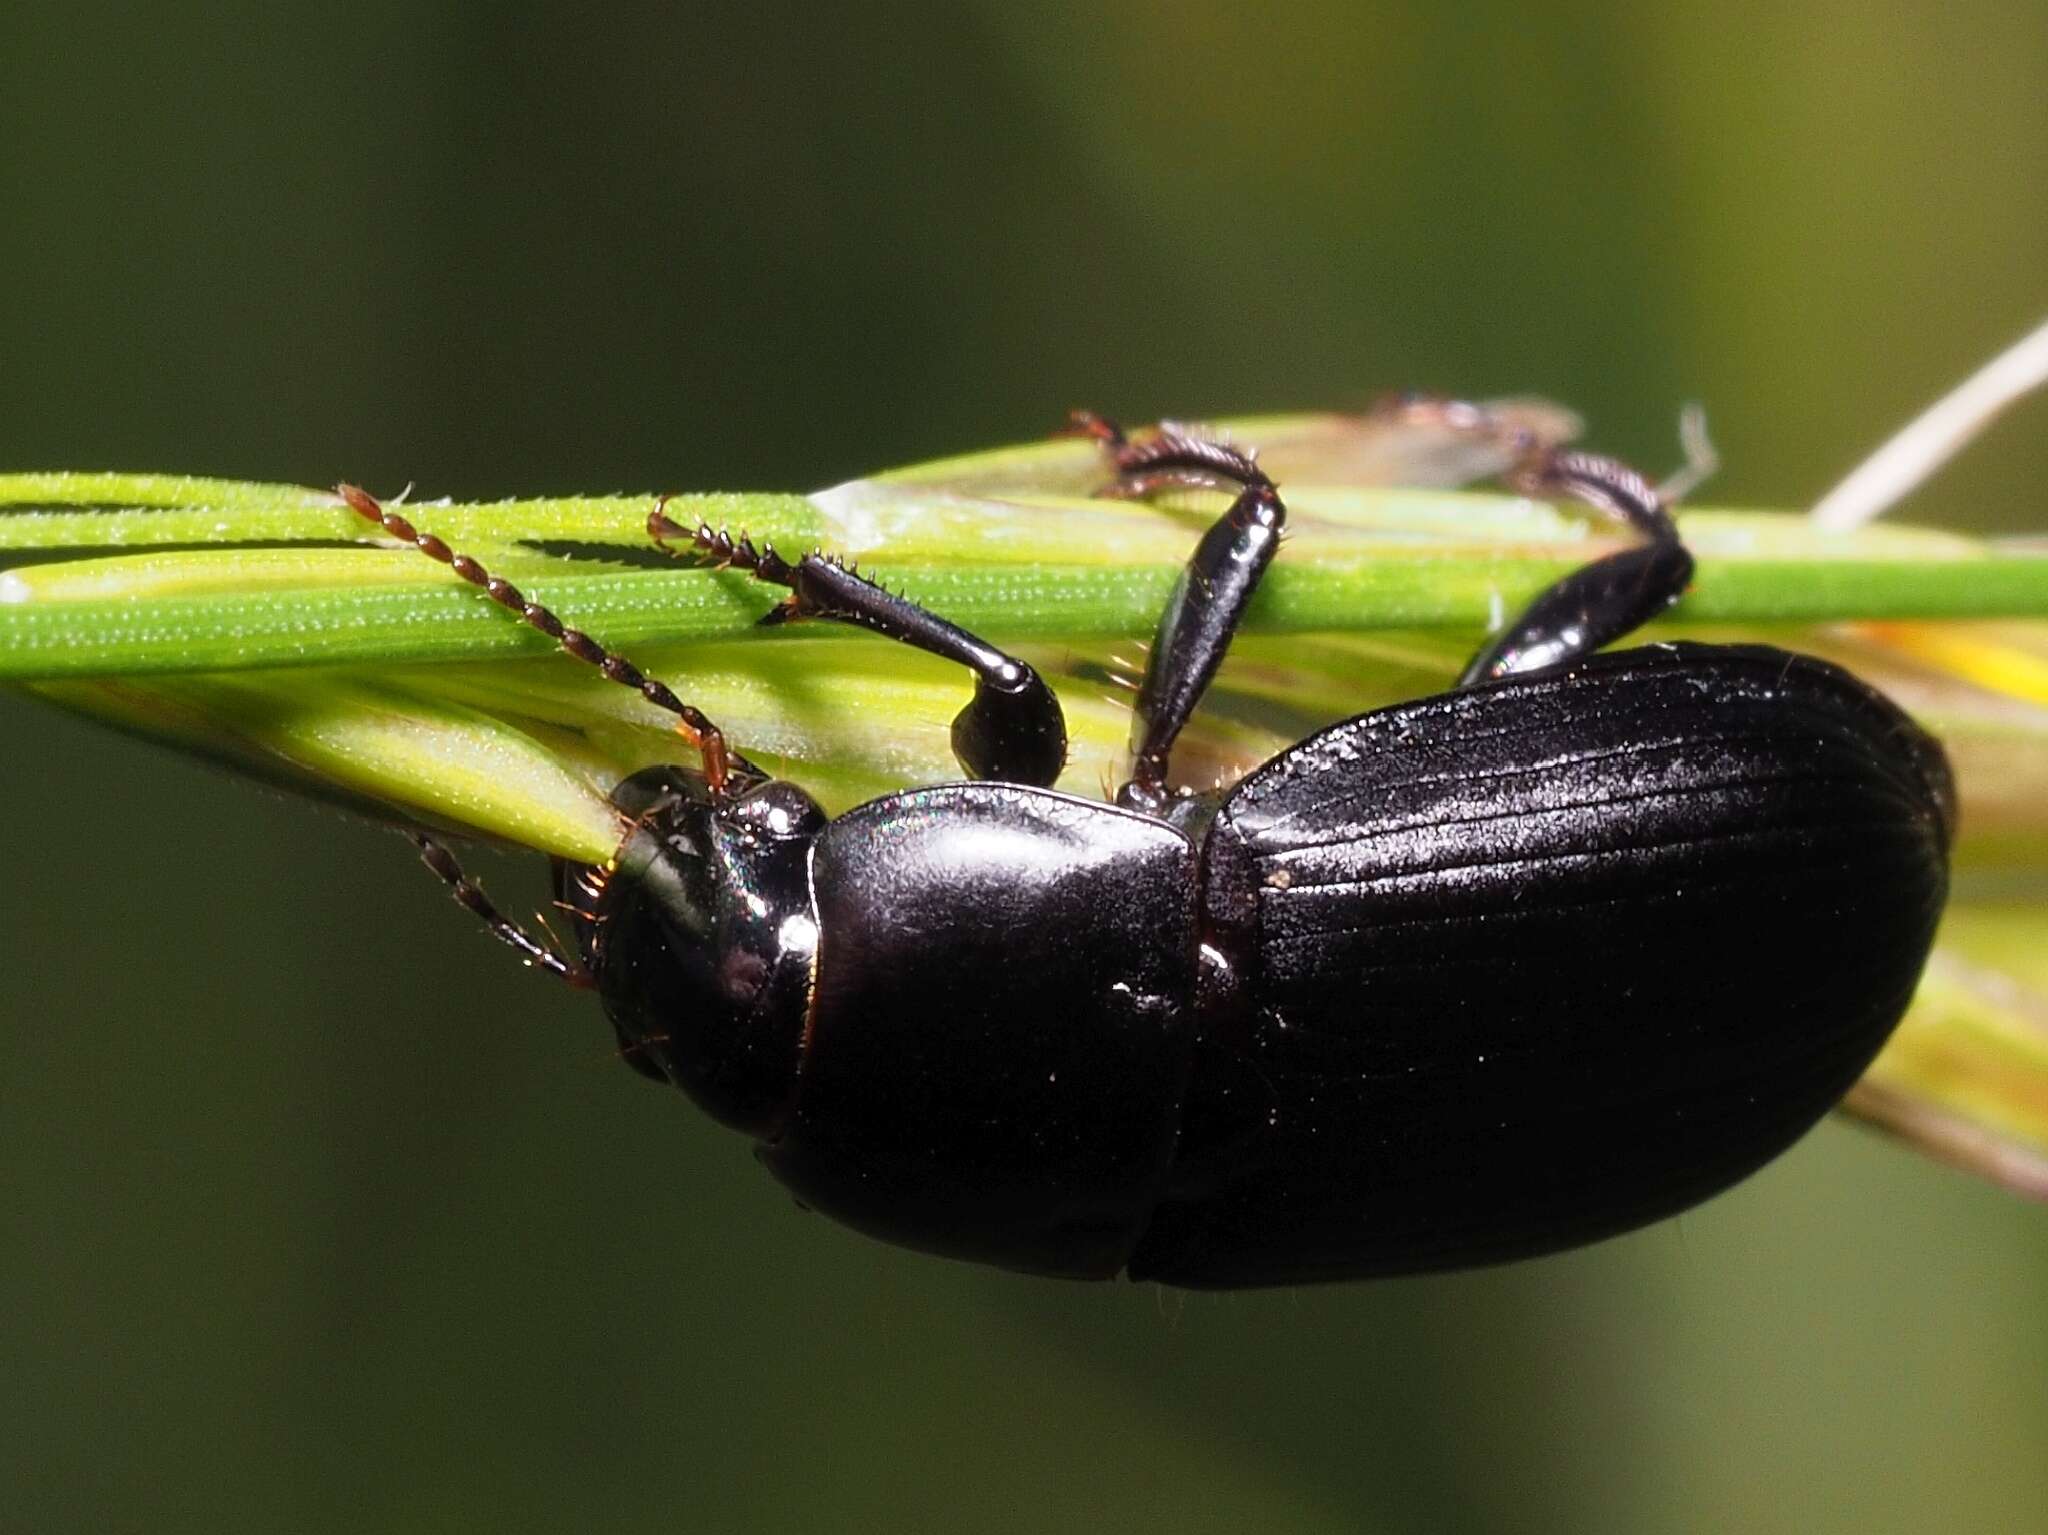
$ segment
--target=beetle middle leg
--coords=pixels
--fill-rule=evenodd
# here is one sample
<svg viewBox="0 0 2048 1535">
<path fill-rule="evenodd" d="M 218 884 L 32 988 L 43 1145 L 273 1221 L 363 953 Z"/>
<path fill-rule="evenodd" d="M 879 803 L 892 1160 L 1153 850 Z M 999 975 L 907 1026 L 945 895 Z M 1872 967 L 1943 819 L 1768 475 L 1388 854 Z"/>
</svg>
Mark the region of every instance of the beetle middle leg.
<svg viewBox="0 0 2048 1535">
<path fill-rule="evenodd" d="M 1168 769 L 1172 746 L 1214 678 L 1260 580 L 1279 547 L 1286 513 L 1274 482 L 1245 451 L 1166 423 L 1154 437 L 1134 442 L 1109 419 L 1077 411 L 1073 429 L 1100 441 L 1113 459 L 1117 477 L 1105 493 L 1135 498 L 1165 487 L 1193 485 L 1237 490 L 1230 508 L 1208 529 L 1179 577 L 1160 619 L 1134 709 L 1131 778 L 1117 791 L 1117 804 L 1158 816 L 1169 808 Z"/>
<path fill-rule="evenodd" d="M 656 543 L 721 565 L 746 571 L 759 580 L 788 588 L 792 595 L 762 618 L 764 625 L 818 619 L 862 627 L 968 667 L 975 677 L 975 694 L 953 721 L 951 740 L 956 757 L 970 778 L 1050 787 L 1065 764 L 1067 738 L 1064 717 L 1055 694 L 1031 666 L 911 601 L 888 591 L 835 558 L 813 550 L 792 564 L 770 547 L 700 524 L 692 530 L 667 518 L 665 497 L 648 517 L 648 530 Z"/>
</svg>

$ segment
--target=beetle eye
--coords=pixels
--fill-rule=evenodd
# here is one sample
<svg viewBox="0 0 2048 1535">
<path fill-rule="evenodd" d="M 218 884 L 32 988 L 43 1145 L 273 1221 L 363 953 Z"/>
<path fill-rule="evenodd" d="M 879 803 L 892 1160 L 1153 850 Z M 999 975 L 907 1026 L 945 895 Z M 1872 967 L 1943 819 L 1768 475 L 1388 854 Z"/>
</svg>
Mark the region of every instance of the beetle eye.
<svg viewBox="0 0 2048 1535">
<path fill-rule="evenodd" d="M 773 839 L 806 838 L 814 835 L 825 825 L 827 817 L 817 802 L 795 784 L 779 781 L 769 781 L 746 793 L 726 812 L 746 828 Z"/>
</svg>

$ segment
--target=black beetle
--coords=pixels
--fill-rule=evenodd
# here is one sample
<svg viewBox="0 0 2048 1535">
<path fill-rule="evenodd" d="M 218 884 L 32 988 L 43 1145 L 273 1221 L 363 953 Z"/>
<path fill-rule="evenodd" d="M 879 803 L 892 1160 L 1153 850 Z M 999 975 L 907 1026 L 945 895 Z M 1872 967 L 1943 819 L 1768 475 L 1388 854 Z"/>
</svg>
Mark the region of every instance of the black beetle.
<svg viewBox="0 0 2048 1535">
<path fill-rule="evenodd" d="M 1616 461 L 1522 442 L 1511 483 L 1604 510 L 1642 537 L 1559 581 L 1478 655 L 1455 691 L 1363 715 L 1305 739 L 1225 791 L 1170 792 L 1167 760 L 1280 540 L 1279 490 L 1247 453 L 1170 428 L 1137 442 L 1098 417 L 1076 418 L 1109 452 L 1123 493 L 1189 481 L 1233 487 L 1235 502 L 1203 538 L 1163 616 L 1136 706 L 1132 777 L 1110 805 L 1050 791 L 1066 752 L 1060 706 L 1033 669 L 817 553 L 798 561 L 654 514 L 650 531 L 792 590 L 770 617 L 855 623 L 967 664 L 977 685 L 952 734 L 970 781 L 891 794 L 831 820 L 803 790 L 757 772 L 669 689 L 351 486 L 348 503 L 679 718 L 701 762 L 636 772 L 612 796 L 633 827 L 608 867 L 557 866 L 557 894 L 576 914 L 577 957 L 560 956 L 503 918 L 437 843 L 416 839 L 458 898 L 537 964 L 598 991 L 630 1062 L 757 1140 L 760 1158 L 807 1205 L 888 1242 L 1032 1273 L 1220 1288 L 1354 1278 L 1511 1260 L 1597 1239 L 1679 1211 L 1742 1178 L 1797 1139 L 1853 1084 L 1907 1008 L 1945 900 L 1955 797 L 1943 750 L 1890 702 L 1831 663 L 1758 646 L 1661 645 L 1594 655 L 1677 600 L 1693 568 L 1661 496 Z M 1483 409 L 1433 406 L 1486 431 Z"/>
</svg>

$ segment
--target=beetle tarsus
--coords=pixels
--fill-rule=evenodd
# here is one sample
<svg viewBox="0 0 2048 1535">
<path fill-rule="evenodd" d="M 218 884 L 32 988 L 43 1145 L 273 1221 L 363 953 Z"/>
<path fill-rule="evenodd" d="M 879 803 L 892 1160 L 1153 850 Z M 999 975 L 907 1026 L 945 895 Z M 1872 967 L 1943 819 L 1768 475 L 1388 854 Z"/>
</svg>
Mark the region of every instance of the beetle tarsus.
<svg viewBox="0 0 2048 1535">
<path fill-rule="evenodd" d="M 1151 438 L 1110 444 L 1110 454 L 1117 476 L 1097 494 L 1120 499 L 1141 499 L 1163 489 L 1177 488 L 1275 491 L 1274 483 L 1257 464 L 1255 454 L 1202 434 L 1179 423 L 1167 422 Z"/>
<path fill-rule="evenodd" d="M 1088 438 L 1112 450 L 1121 449 L 1128 441 L 1127 435 L 1121 425 L 1112 418 L 1084 409 L 1075 409 L 1069 413 L 1068 424 L 1063 434 Z"/>
<path fill-rule="evenodd" d="M 541 942 L 499 911 L 477 882 L 468 876 L 450 851 L 443 844 L 421 833 L 414 832 L 406 834 L 418 849 L 424 865 L 447 885 L 454 900 L 482 921 L 491 934 L 523 956 L 528 963 L 579 989 L 593 989 L 595 978 L 580 965 L 565 958 L 555 946 Z"/>
<path fill-rule="evenodd" d="M 727 531 L 701 522 L 692 530 L 668 518 L 665 508 L 670 498 L 664 497 L 647 519 L 650 537 L 663 551 L 700 559 L 714 569 L 739 569 L 767 583 L 795 588 L 797 567 L 788 563 L 768 543 L 757 547 L 744 531 L 736 538 Z"/>
</svg>

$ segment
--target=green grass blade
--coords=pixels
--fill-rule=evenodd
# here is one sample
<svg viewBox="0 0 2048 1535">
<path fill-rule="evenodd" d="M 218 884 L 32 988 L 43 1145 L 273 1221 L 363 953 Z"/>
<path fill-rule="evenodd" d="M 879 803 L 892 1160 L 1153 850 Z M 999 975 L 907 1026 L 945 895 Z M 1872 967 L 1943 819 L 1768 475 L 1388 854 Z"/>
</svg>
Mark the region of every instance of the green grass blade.
<svg viewBox="0 0 2048 1535">
<path fill-rule="evenodd" d="M 245 514 L 224 503 L 202 510 L 0 513 L 0 552 L 38 550 L 45 559 L 0 573 L 0 677 L 20 680 L 289 666 L 472 660 L 544 653 L 550 645 L 414 554 L 397 548 L 323 546 L 364 526 L 334 506 L 280 505 L 272 498 Z M 978 503 L 916 495 L 877 506 L 871 488 L 856 513 L 847 498 L 691 497 L 677 513 L 750 529 L 791 549 L 821 544 L 855 557 L 883 550 L 890 582 L 966 626 L 1016 641 L 1145 635 L 1171 587 L 1198 516 L 1176 506 L 1133 508 L 1094 502 Z M 1247 634 L 1433 627 L 1476 634 L 1600 548 L 1585 524 L 1514 498 L 1306 488 L 1294 494 L 1292 547 L 1254 603 Z M 1892 529 L 1817 540 L 1798 518 L 1703 512 L 1685 522 L 1701 561 L 1697 585 L 1676 616 L 1702 624 L 2048 615 L 2048 553 L 2010 552 L 1951 535 Z M 418 523 L 488 558 L 536 597 L 619 647 L 744 636 L 775 594 L 737 573 L 633 566 L 549 555 L 559 544 L 643 548 L 647 497 L 410 508 Z M 51 561 L 64 516 L 107 520 L 80 536 L 95 550 L 152 543 L 153 518 L 177 520 L 160 553 Z M 297 538 L 299 547 L 188 548 L 196 517 L 221 541 Z"/>
</svg>

